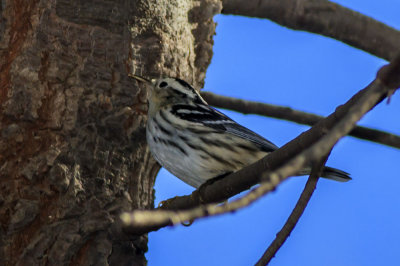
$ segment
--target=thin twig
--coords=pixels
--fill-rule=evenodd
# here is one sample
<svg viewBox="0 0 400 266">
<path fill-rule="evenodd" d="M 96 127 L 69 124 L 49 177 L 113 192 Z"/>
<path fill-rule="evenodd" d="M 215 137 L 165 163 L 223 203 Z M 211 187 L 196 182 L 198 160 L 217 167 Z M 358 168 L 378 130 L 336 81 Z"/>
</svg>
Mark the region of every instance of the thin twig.
<svg viewBox="0 0 400 266">
<path fill-rule="evenodd" d="M 245 114 L 254 114 L 286 120 L 301 124 L 309 125 L 312 126 L 324 118 L 323 116 L 292 109 L 288 107 L 280 106 L 258 102 L 245 100 L 219 95 L 209 92 L 202 92 L 201 94 L 210 105 L 220 108 L 232 110 Z M 386 132 L 361 126 L 357 126 L 348 134 L 350 136 L 374 142 L 395 148 L 400 149 L 400 136 Z"/>
<path fill-rule="evenodd" d="M 315 189 L 320 175 L 322 171 L 328 156 L 325 156 L 322 160 L 317 163 L 312 169 L 311 173 L 300 197 L 295 207 L 288 218 L 286 222 L 280 231 L 279 231 L 274 240 L 269 246 L 265 252 L 256 265 L 258 266 L 267 265 L 275 255 L 280 248 L 284 243 L 291 233 L 302 215 L 305 209 L 308 204 Z"/>
<path fill-rule="evenodd" d="M 386 25 L 372 18 L 335 3 L 325 0 L 300 0 L 296 1 L 290 0 L 223 0 L 223 7 L 222 14 L 228 14 L 264 18 L 268 19 L 286 27 L 296 30 L 301 30 L 314 33 L 333 38 L 354 47 L 365 51 L 378 57 L 388 60 L 392 60 L 398 51 L 398 45 L 400 42 L 400 31 Z"/>
</svg>

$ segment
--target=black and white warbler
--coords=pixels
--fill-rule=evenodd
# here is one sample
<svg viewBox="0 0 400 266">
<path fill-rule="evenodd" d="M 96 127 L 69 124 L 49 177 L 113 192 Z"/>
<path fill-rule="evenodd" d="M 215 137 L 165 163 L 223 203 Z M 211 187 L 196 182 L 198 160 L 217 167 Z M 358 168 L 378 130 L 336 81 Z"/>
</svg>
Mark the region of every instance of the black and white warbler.
<svg viewBox="0 0 400 266">
<path fill-rule="evenodd" d="M 188 184 L 197 188 L 208 180 L 234 172 L 260 159 L 278 148 L 276 145 L 250 130 L 234 121 L 222 113 L 208 105 L 195 89 L 186 82 L 177 78 L 163 78 L 150 80 L 134 75 L 132 77 L 147 84 L 151 92 L 149 103 L 147 129 L 147 141 L 152 154 L 158 162 L 170 172 Z M 334 168 L 325 167 L 322 177 L 339 181 L 347 181 L 351 179 L 347 173 Z M 307 175 L 311 169 L 305 169 L 298 175 Z"/>
</svg>

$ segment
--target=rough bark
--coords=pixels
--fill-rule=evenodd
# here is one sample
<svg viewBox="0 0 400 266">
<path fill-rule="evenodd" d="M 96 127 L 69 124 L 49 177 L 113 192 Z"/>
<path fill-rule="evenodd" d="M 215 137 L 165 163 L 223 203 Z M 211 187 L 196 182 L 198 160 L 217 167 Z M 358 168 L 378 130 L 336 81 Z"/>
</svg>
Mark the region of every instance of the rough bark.
<svg viewBox="0 0 400 266">
<path fill-rule="evenodd" d="M 138 208 L 152 208 L 154 195 L 153 186 L 155 176 L 159 168 L 149 153 L 145 140 L 146 106 L 147 92 L 128 77 L 131 72 L 148 76 L 170 75 L 183 78 L 198 86 L 202 83 L 212 52 L 212 36 L 216 27 L 211 17 L 221 9 L 218 0 L 196 1 L 182 0 L 170 1 L 44 0 L 0 0 L 0 212 L 0 265 L 108 265 L 142 265 L 146 263 L 144 254 L 147 249 L 147 236 L 127 235 L 120 230 L 117 217 L 123 211 Z"/>
</svg>

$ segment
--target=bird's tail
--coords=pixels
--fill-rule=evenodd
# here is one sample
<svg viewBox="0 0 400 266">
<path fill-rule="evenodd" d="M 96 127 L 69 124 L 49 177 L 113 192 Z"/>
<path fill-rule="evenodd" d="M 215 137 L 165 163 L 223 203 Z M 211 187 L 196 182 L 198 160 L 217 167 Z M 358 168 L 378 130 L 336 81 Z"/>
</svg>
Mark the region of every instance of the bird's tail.
<svg viewBox="0 0 400 266">
<path fill-rule="evenodd" d="M 335 168 L 329 167 L 325 167 L 322 173 L 321 177 L 337 181 L 342 182 L 346 182 L 352 179 L 350 176 L 350 174 L 341 170 Z M 309 175 L 311 171 L 311 168 L 309 167 L 304 169 L 298 174 L 301 175 Z"/>
</svg>

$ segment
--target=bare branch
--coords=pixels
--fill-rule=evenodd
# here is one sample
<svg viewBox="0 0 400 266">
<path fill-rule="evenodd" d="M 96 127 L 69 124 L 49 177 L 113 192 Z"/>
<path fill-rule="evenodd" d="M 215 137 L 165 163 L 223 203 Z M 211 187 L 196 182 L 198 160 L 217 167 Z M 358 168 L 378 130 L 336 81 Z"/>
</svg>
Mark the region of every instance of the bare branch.
<svg viewBox="0 0 400 266">
<path fill-rule="evenodd" d="M 283 26 L 296 30 L 301 30 L 310 32 L 333 38 L 354 47 L 365 51 L 376 56 L 389 60 L 393 59 L 398 50 L 398 45 L 400 42 L 400 31 L 386 25 L 372 18 L 332 2 L 325 0 L 252 0 L 245 1 L 239 0 L 223 0 L 223 14 L 230 14 L 269 19 Z"/>
<path fill-rule="evenodd" d="M 286 240 L 293 230 L 303 213 L 315 189 L 320 176 L 328 156 L 324 158 L 317 163 L 315 165 L 312 169 L 310 176 L 297 203 L 281 230 L 279 231 L 274 240 L 267 249 L 256 265 L 259 266 L 268 264 Z"/>
<path fill-rule="evenodd" d="M 162 206 L 164 210 L 143 211 L 137 210 L 131 213 L 124 213 L 121 217 L 129 232 L 141 233 L 156 230 L 162 227 L 184 221 L 193 220 L 198 218 L 230 212 L 246 206 L 272 190 L 288 177 L 293 175 L 308 164 L 318 160 L 330 151 L 339 139 L 351 131 L 357 121 L 367 112 L 389 95 L 400 86 L 400 53 L 391 64 L 383 67 L 378 73 L 376 79 L 364 89 L 356 94 L 345 104 L 337 108 L 335 112 L 304 133 L 299 136 L 281 148 L 258 161 L 228 176 L 222 180 L 218 180 L 212 184 L 201 189 L 190 196 L 173 198 L 170 203 Z M 187 209 L 205 203 L 213 203 L 220 202 L 254 185 L 261 180 L 262 184 L 254 189 L 245 196 L 230 203 L 221 205 L 207 204 L 190 210 L 168 211 L 164 209 Z"/>
<path fill-rule="evenodd" d="M 173 198 L 167 201 L 161 208 L 164 209 L 189 209 L 204 203 L 212 203 L 221 202 L 228 198 L 246 190 L 259 182 L 259 170 L 271 169 L 275 169 L 305 148 L 310 146 L 334 126 L 344 115 L 348 113 L 350 109 L 359 99 L 374 84 L 370 84 L 369 86 L 355 95 L 344 105 L 338 107 L 334 113 L 319 122 L 313 127 L 271 154 L 254 164 L 232 174 L 222 180 L 217 180 L 210 186 L 205 187 L 201 191 L 201 197 L 199 190 L 195 190 L 191 195 Z M 383 100 L 383 96 L 377 103 Z"/>
<path fill-rule="evenodd" d="M 313 126 L 325 117 L 314 114 L 305 112 L 304 112 L 287 107 L 280 106 L 258 102 L 245 100 L 219 95 L 209 92 L 202 92 L 201 94 L 210 105 L 217 107 L 236 111 L 245 114 L 254 114 L 276 118 L 291 121 L 297 123 Z M 357 126 L 348 134 L 351 136 L 400 149 L 400 136 L 386 132 L 361 126 Z"/>
</svg>

